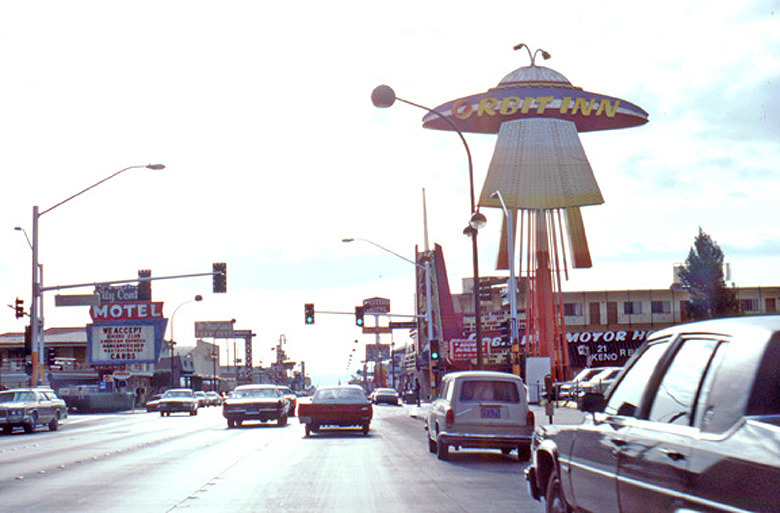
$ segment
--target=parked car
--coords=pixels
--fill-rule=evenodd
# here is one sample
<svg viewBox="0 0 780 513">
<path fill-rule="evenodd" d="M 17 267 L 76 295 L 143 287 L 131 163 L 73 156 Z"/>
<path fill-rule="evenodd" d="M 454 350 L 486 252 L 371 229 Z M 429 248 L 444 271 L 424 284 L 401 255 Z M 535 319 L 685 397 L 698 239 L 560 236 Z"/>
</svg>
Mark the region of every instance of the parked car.
<svg viewBox="0 0 780 513">
<path fill-rule="evenodd" d="M 607 391 L 610 386 L 615 382 L 617 377 L 622 369 L 622 367 L 609 367 L 588 380 L 582 383 L 581 382 L 580 393 L 589 392 L 599 392 L 603 394 Z"/>
<path fill-rule="evenodd" d="M 394 405 L 400 405 L 400 397 L 398 393 L 395 389 L 389 388 L 378 388 L 373 391 L 371 395 L 371 399 L 372 403 L 376 404 L 383 403 Z"/>
<path fill-rule="evenodd" d="M 559 383 L 556 386 L 557 399 L 575 399 L 582 390 L 583 384 L 589 381 L 605 371 L 613 369 L 612 367 L 588 367 L 579 372 L 574 378 L 568 381 Z"/>
<path fill-rule="evenodd" d="M 373 412 L 372 404 L 367 398 L 363 389 L 356 385 L 344 385 L 318 388 L 310 402 L 303 402 L 299 405 L 298 418 L 305 428 L 305 435 L 308 436 L 312 433 L 318 433 L 324 427 L 344 428 L 349 427 L 360 427 L 365 436 L 369 433 Z"/>
<path fill-rule="evenodd" d="M 149 412 L 157 411 L 158 404 L 163 394 L 153 394 L 150 398 L 145 404 L 146 411 Z"/>
<path fill-rule="evenodd" d="M 289 403 L 277 386 L 273 385 L 242 385 L 235 388 L 230 397 L 223 401 L 223 415 L 226 419 L 228 428 L 240 426 L 247 420 L 256 420 L 264 423 L 274 419 L 279 427 L 287 424 Z"/>
<path fill-rule="evenodd" d="M 56 394 L 51 388 L 25 388 L 13 389 L 0 392 L 0 430 L 9 435 L 15 427 L 22 427 L 27 434 L 35 431 L 37 425 L 47 425 L 50 431 L 57 431 L 60 421 L 68 418 L 66 402 Z"/>
<path fill-rule="evenodd" d="M 193 391 L 188 388 L 179 388 L 177 389 L 170 389 L 164 392 L 157 405 L 157 409 L 161 416 L 170 416 L 171 413 L 178 412 L 182 412 L 189 413 L 192 417 L 198 413 L 199 402 Z"/>
<path fill-rule="evenodd" d="M 204 407 L 208 406 L 208 399 L 205 392 L 201 391 L 195 391 L 194 394 L 198 401 L 198 406 L 200 407 Z"/>
<path fill-rule="evenodd" d="M 527 388 L 519 377 L 509 373 L 486 371 L 462 371 L 448 374 L 443 377 L 435 398 L 427 415 L 425 426 L 427 433 L 429 450 L 443 460 L 447 460 L 449 448 L 479 448 L 500 449 L 504 455 L 517 450 L 520 461 L 527 461 L 530 456 L 530 446 L 535 420 L 533 412 L 529 408 L 527 398 Z"/>
<path fill-rule="evenodd" d="M 297 395 L 288 387 L 284 386 L 278 386 L 279 389 L 288 401 L 289 406 L 288 411 L 288 416 L 296 416 L 297 399 Z"/>
<path fill-rule="evenodd" d="M 223 400 L 221 395 L 214 391 L 206 392 L 207 404 L 209 406 L 221 406 Z"/>
<path fill-rule="evenodd" d="M 537 427 L 533 442 L 533 464 L 525 470 L 532 497 L 547 502 L 547 511 L 778 511 L 780 498 L 780 315 L 712 320 L 676 326 L 656 332 L 632 355 L 606 397 L 598 392 L 582 394 L 579 408 L 588 413 L 581 425 L 553 425 Z"/>
</svg>

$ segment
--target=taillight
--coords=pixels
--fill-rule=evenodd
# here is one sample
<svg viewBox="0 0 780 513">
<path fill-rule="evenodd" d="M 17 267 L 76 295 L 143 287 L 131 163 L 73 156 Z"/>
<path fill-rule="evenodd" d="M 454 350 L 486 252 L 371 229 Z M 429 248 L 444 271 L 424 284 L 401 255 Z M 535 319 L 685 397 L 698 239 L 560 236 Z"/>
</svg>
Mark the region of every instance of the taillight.
<svg viewBox="0 0 780 513">
<path fill-rule="evenodd" d="M 452 409 L 448 409 L 445 415 L 445 422 L 448 424 L 453 424 L 455 421 L 455 415 Z"/>
<path fill-rule="evenodd" d="M 526 416 L 526 425 L 530 427 L 534 427 L 535 423 L 535 417 L 534 412 L 529 410 Z"/>
</svg>

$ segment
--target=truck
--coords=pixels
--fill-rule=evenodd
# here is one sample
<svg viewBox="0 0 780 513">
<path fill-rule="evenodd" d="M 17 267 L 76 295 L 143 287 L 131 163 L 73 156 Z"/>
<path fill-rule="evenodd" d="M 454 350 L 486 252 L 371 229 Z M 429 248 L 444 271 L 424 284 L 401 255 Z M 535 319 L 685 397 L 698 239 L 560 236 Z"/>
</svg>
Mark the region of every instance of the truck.
<svg viewBox="0 0 780 513">
<path fill-rule="evenodd" d="M 364 435 L 368 435 L 373 412 L 372 406 L 363 389 L 356 385 L 319 387 L 310 401 L 298 403 L 298 416 L 300 423 L 304 425 L 306 437 L 313 433 L 319 433 L 322 428 L 338 428 L 357 427 L 361 428 Z"/>
</svg>

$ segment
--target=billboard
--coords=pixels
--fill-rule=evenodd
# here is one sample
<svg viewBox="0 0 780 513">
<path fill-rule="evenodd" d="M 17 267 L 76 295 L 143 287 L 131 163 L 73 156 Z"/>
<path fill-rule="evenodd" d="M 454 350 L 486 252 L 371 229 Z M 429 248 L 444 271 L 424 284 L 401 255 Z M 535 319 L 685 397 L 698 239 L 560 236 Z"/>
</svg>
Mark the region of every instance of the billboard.
<svg viewBox="0 0 780 513">
<path fill-rule="evenodd" d="M 167 319 L 152 319 L 140 320 L 130 320 L 103 322 L 96 322 L 87 326 L 87 340 L 89 351 L 89 361 L 91 365 L 104 364 L 135 363 L 154 363 L 158 360 L 167 323 Z"/>
<path fill-rule="evenodd" d="M 91 365 L 105 365 L 139 363 L 155 363 L 159 358 L 168 321 L 163 316 L 163 302 L 122 301 L 104 303 L 89 309 L 93 322 L 86 327 L 89 361 Z"/>
</svg>

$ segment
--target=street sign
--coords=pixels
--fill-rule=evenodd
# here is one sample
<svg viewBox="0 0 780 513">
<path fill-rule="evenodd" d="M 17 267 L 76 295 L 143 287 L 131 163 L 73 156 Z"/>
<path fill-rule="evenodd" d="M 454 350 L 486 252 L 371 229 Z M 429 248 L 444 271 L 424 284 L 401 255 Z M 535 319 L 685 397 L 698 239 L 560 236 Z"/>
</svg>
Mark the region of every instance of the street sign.
<svg viewBox="0 0 780 513">
<path fill-rule="evenodd" d="M 195 338 L 204 338 L 208 337 L 213 338 L 234 338 L 233 322 L 229 321 L 195 321 Z"/>
<path fill-rule="evenodd" d="M 374 298 L 363 299 L 364 314 L 386 314 L 390 312 L 390 300 L 386 298 L 374 297 Z"/>
<path fill-rule="evenodd" d="M 55 295 L 55 306 L 99 306 L 101 302 L 100 294 L 87 294 L 85 295 Z"/>
<path fill-rule="evenodd" d="M 391 328 L 387 327 L 363 327 L 362 332 L 364 334 L 375 334 L 380 333 L 378 334 L 387 333 L 391 333 Z"/>
<path fill-rule="evenodd" d="M 392 331 L 392 329 L 417 329 L 417 321 L 405 321 L 403 322 L 389 322 L 389 327 Z"/>
</svg>

